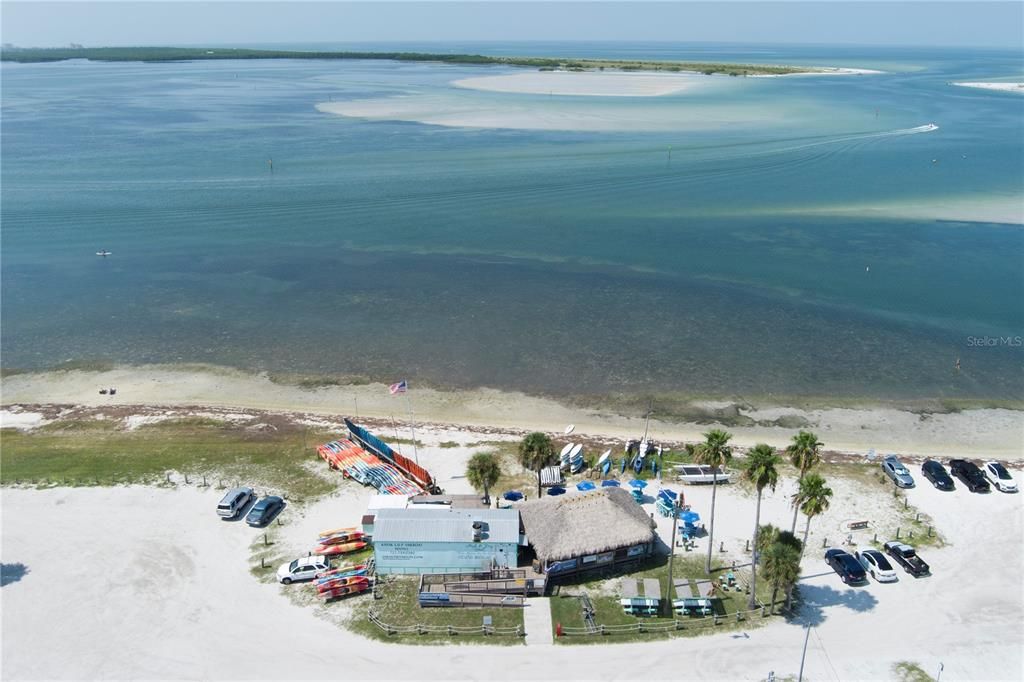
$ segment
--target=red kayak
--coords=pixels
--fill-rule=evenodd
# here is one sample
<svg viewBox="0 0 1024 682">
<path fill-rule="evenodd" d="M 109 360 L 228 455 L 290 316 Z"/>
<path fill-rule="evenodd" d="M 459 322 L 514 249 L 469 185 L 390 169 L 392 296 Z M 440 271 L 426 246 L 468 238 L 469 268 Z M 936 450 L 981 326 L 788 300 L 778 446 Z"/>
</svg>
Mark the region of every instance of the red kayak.
<svg viewBox="0 0 1024 682">
<path fill-rule="evenodd" d="M 367 591 L 370 589 L 369 583 L 357 585 L 342 587 L 325 592 L 320 593 L 319 596 L 325 599 L 333 599 L 352 595 Z"/>
<path fill-rule="evenodd" d="M 362 532 L 357 531 L 353 532 L 338 533 L 330 536 L 322 537 L 317 541 L 321 545 L 333 545 L 363 540 L 364 535 Z"/>
<path fill-rule="evenodd" d="M 368 585 L 370 579 L 362 577 L 351 577 L 335 579 L 316 586 L 317 592 L 321 594 L 335 590 L 344 587 L 354 587 L 360 585 Z"/>
<path fill-rule="evenodd" d="M 313 550 L 313 554 L 327 556 L 343 554 L 357 551 L 367 546 L 367 542 L 353 542 L 349 543 L 332 545 L 319 545 Z"/>
</svg>

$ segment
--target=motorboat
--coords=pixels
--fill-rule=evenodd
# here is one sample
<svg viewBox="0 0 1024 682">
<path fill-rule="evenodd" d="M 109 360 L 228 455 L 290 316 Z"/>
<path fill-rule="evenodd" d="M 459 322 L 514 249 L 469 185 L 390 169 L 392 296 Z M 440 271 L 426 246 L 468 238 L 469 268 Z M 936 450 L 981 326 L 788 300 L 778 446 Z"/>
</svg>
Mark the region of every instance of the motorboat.
<svg viewBox="0 0 1024 682">
<path fill-rule="evenodd" d="M 728 483 L 730 479 L 731 473 L 727 470 L 706 465 L 689 464 L 685 465 L 675 465 L 676 479 L 685 483 L 698 484 L 713 483 L 716 479 L 716 470 L 717 472 L 717 483 Z"/>
</svg>

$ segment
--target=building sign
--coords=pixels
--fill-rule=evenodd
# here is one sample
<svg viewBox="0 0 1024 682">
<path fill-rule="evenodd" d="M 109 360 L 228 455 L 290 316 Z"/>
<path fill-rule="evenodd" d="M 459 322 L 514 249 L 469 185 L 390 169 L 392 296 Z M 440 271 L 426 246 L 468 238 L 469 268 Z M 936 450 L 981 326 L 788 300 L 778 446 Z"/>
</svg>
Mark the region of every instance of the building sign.
<svg viewBox="0 0 1024 682">
<path fill-rule="evenodd" d="M 489 566 L 492 560 L 500 566 L 514 566 L 517 560 L 516 546 L 496 543 L 433 543 L 411 542 L 378 542 L 374 544 L 375 560 L 379 567 L 429 568 L 434 569 L 455 568 L 476 570 Z"/>
</svg>

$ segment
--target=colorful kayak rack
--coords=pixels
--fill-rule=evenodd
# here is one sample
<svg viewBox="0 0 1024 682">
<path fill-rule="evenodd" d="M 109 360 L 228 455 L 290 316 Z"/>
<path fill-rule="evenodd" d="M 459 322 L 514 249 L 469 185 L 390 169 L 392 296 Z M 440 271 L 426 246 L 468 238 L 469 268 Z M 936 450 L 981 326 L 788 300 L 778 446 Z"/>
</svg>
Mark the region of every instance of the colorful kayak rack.
<svg viewBox="0 0 1024 682">
<path fill-rule="evenodd" d="M 333 468 L 340 470 L 344 476 L 354 479 L 364 485 L 374 486 L 381 494 L 412 495 L 422 494 L 424 490 L 408 479 L 394 466 L 385 462 L 350 440 L 341 440 L 327 443 L 317 447 L 318 454 Z"/>
</svg>

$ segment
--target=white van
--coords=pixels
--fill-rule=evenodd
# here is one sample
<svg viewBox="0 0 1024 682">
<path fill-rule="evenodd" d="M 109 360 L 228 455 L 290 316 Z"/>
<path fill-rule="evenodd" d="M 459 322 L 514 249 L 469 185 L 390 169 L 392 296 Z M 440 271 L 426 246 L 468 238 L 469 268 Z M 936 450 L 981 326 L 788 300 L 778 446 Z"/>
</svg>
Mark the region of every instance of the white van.
<svg viewBox="0 0 1024 682">
<path fill-rule="evenodd" d="M 218 515 L 224 518 L 229 519 L 237 518 L 255 497 L 253 489 L 249 487 L 238 487 L 227 492 L 221 500 L 217 508 Z"/>
</svg>

